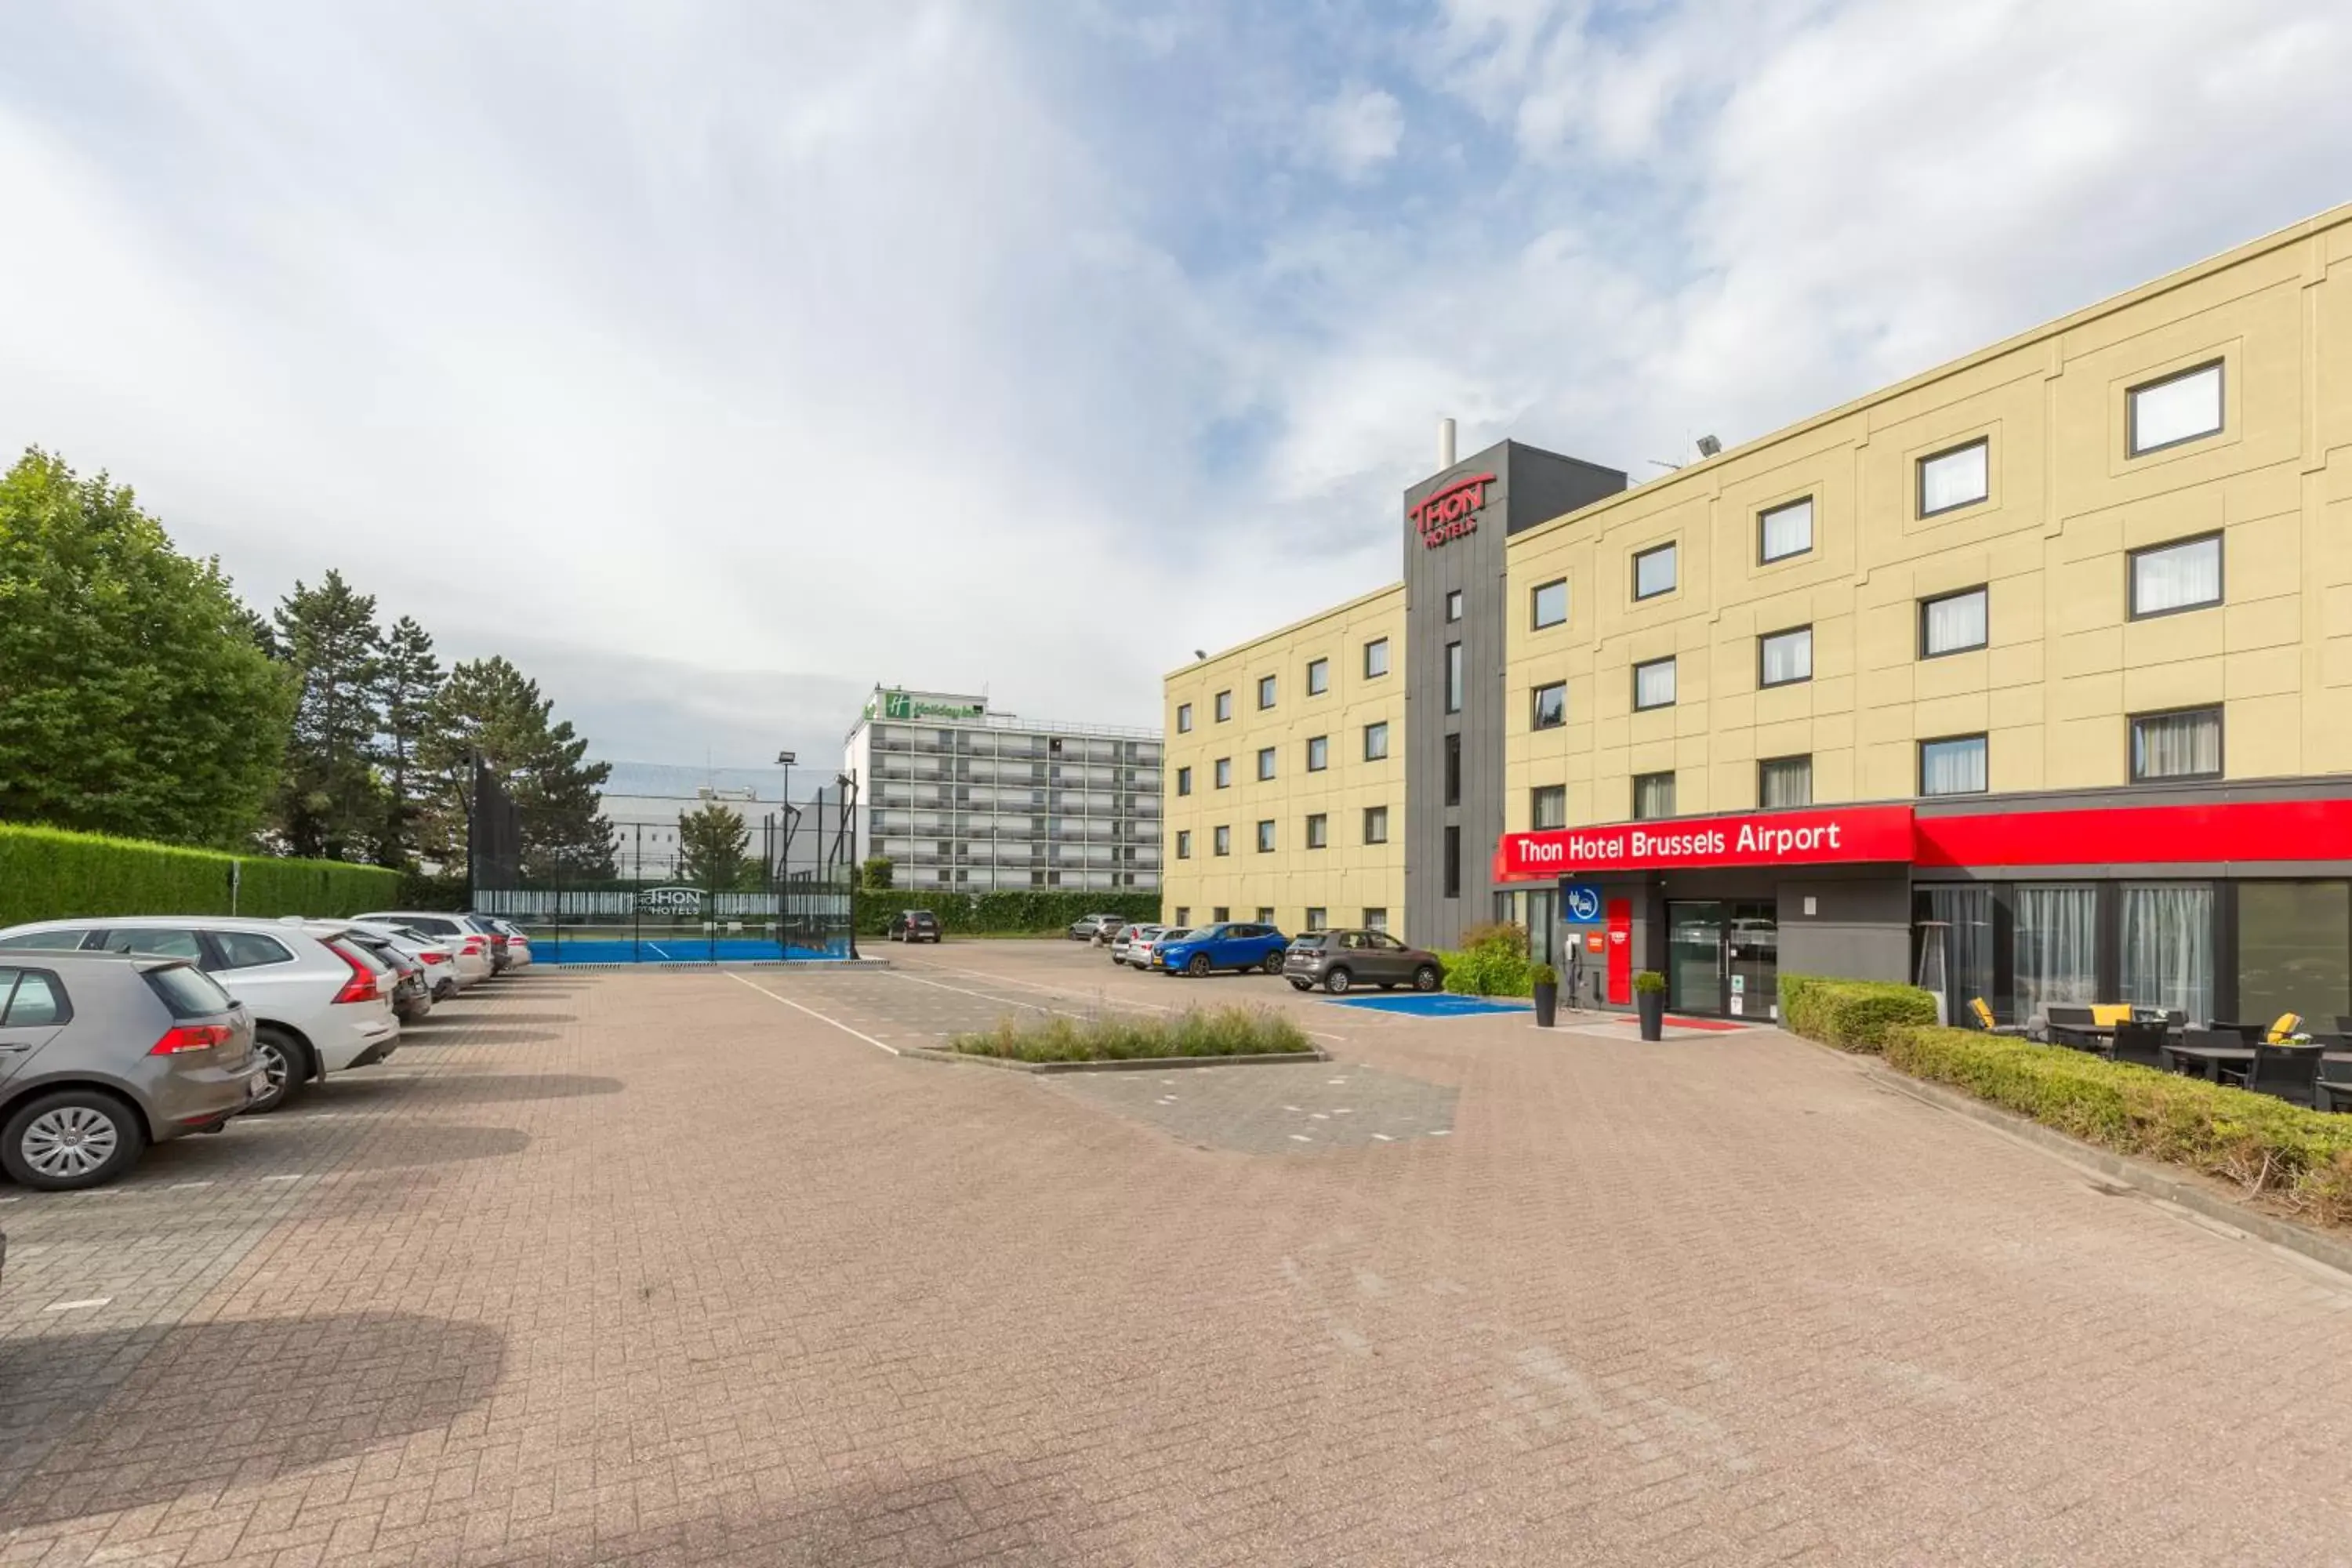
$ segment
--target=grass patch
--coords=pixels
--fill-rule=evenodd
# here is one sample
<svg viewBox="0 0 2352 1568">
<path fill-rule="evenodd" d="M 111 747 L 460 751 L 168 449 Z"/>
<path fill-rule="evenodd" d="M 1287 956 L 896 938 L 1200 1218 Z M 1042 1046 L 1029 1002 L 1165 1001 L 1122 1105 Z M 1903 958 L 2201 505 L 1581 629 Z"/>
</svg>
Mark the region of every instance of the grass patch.
<svg viewBox="0 0 2352 1568">
<path fill-rule="evenodd" d="M 2308 1110 L 2263 1094 L 2089 1055 L 2074 1049 L 1935 1025 L 1933 998 L 1926 992 L 1893 984 L 1782 976 L 1780 996 L 1791 1030 L 1845 1048 L 1876 1054 L 1911 1076 L 1952 1087 L 2093 1144 L 2122 1153 L 2178 1164 L 2233 1183 L 2246 1194 L 2302 1218 L 2333 1226 L 2352 1226 L 2352 1117 Z"/>
<path fill-rule="evenodd" d="M 1267 1008 L 1226 1007 L 1189 1011 L 1172 1017 L 1106 1015 L 1082 1019 L 1058 1015 L 1003 1018 L 992 1031 L 955 1037 L 949 1044 L 955 1052 L 1035 1063 L 1122 1060 L 1266 1054 L 1311 1054 L 1314 1048 L 1303 1030 L 1285 1016 Z"/>
</svg>

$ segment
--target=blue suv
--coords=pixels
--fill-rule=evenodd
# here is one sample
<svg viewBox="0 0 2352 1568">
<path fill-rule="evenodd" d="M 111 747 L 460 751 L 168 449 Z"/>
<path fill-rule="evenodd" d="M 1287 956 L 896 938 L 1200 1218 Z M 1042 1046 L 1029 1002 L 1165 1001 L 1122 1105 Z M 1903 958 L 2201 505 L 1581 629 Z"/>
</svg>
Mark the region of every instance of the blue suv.
<svg viewBox="0 0 2352 1568">
<path fill-rule="evenodd" d="M 1223 922 L 1196 929 L 1172 942 L 1164 940 L 1153 949 L 1152 965 L 1171 974 L 1205 975 L 1216 970 L 1245 971 L 1255 969 L 1272 974 L 1282 973 L 1288 939 L 1272 924 Z"/>
</svg>

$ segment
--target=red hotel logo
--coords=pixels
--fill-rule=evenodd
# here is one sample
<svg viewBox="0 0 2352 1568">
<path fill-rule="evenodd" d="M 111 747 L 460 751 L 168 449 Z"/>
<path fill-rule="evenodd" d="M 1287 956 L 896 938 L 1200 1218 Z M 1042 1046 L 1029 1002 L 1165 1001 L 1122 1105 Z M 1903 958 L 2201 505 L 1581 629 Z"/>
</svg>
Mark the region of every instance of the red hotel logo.
<svg viewBox="0 0 2352 1568">
<path fill-rule="evenodd" d="M 1436 490 L 1409 510 L 1407 518 L 1416 525 L 1426 547 L 1433 548 L 1475 530 L 1477 512 L 1486 505 L 1486 489 L 1497 477 L 1492 471 L 1459 479 Z"/>
<path fill-rule="evenodd" d="M 1494 872 L 1500 882 L 1578 872 L 1911 860 L 1914 855 L 1913 816 L 1910 806 L 1873 805 L 1837 809 L 1811 809 L 1505 835 L 1497 847 Z"/>
</svg>

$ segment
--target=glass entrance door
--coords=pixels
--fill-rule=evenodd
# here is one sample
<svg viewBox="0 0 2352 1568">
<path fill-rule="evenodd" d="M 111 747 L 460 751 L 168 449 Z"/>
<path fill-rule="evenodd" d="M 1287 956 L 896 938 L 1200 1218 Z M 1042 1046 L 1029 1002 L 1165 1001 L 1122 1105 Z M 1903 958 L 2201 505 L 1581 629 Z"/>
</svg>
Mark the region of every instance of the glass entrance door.
<svg viewBox="0 0 2352 1568">
<path fill-rule="evenodd" d="M 1718 1016 L 1725 1011 L 1727 983 L 1725 938 L 1728 905 L 1715 901 L 1670 901 L 1668 905 L 1669 946 L 1667 1005 L 1674 1010 Z"/>
<path fill-rule="evenodd" d="M 1726 1008 L 1730 1016 L 1765 1020 L 1777 1018 L 1777 910 L 1771 902 L 1746 902 L 1731 904 L 1727 939 L 1727 964 L 1730 988 Z"/>
</svg>

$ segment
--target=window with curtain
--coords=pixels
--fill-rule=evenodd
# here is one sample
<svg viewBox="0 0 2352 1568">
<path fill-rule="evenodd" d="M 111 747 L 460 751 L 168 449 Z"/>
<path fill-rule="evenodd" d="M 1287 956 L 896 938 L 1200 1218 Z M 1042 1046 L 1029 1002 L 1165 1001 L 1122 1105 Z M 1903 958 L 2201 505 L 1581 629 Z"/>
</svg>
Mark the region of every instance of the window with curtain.
<svg viewBox="0 0 2352 1568">
<path fill-rule="evenodd" d="M 2130 556 L 2131 616 L 2142 617 L 2220 604 L 2222 599 L 2222 540 L 2216 535 L 2133 552 Z"/>
<path fill-rule="evenodd" d="M 1260 677 L 1257 685 L 1257 707 L 1262 710 L 1275 706 L 1276 700 L 1277 678 L 1272 675 Z"/>
<path fill-rule="evenodd" d="M 1989 789 L 1987 736 L 1976 735 L 1922 742 L 1920 745 L 1920 793 L 1923 796 L 1984 793 Z"/>
<path fill-rule="evenodd" d="M 1306 752 L 1306 765 L 1309 772 L 1323 771 L 1328 767 L 1328 736 L 1314 736 L 1307 740 Z"/>
<path fill-rule="evenodd" d="M 1368 679 L 1386 676 L 1390 668 L 1390 649 L 1389 639 L 1382 637 L 1367 642 L 1364 646 L 1364 674 Z"/>
<path fill-rule="evenodd" d="M 2345 881 L 2280 882 L 2247 880 L 2237 884 L 2238 1001 L 2233 1011 L 2240 1018 L 2266 1021 L 2290 1010 L 2302 1015 L 2315 1027 L 2327 1027 L 2335 1016 L 2352 1012 L 2352 898 Z"/>
<path fill-rule="evenodd" d="M 1555 682 L 1535 688 L 1533 694 L 1532 728 L 1539 731 L 1564 726 L 1566 716 L 1566 688 L 1564 682 Z"/>
<path fill-rule="evenodd" d="M 2024 884 L 2011 889 L 2013 978 L 2017 1018 L 2027 1021 L 2044 1015 L 2050 1005 L 2088 1005 L 2096 1001 L 2096 888 L 2088 884 Z"/>
<path fill-rule="evenodd" d="M 1387 806 L 1365 807 L 1363 814 L 1363 842 L 1368 845 L 1387 843 L 1388 839 L 1389 815 Z"/>
<path fill-rule="evenodd" d="M 1531 829 L 1536 830 L 1564 828 L 1566 813 L 1566 790 L 1563 784 L 1536 786 L 1531 793 Z"/>
<path fill-rule="evenodd" d="M 1768 635 L 1759 638 L 1759 685 L 1769 687 L 1810 680 L 1812 673 L 1812 631 L 1809 626 Z"/>
<path fill-rule="evenodd" d="M 2222 712 L 2220 707 L 2132 717 L 2131 721 L 2132 775 L 2135 782 L 2218 777 L 2222 772 Z"/>
<path fill-rule="evenodd" d="M 1216 826 L 1213 831 L 1213 846 L 1214 854 L 1221 857 L 1229 855 L 1231 848 L 1231 830 L 1229 826 Z"/>
<path fill-rule="evenodd" d="M 1213 766 L 1214 786 L 1221 789 L 1230 787 L 1232 779 L 1232 766 L 1230 758 L 1221 758 L 1215 760 Z"/>
<path fill-rule="evenodd" d="M 1764 807 L 1808 805 L 1812 802 L 1812 774 L 1811 755 L 1763 760 L 1759 765 L 1759 805 Z"/>
<path fill-rule="evenodd" d="M 1307 694 L 1312 695 L 1325 694 L 1328 689 L 1328 658 L 1319 658 L 1309 662 L 1306 668 Z"/>
<path fill-rule="evenodd" d="M 1634 597 L 1639 600 L 1672 592 L 1676 584 L 1676 545 L 1668 542 L 1642 552 L 1634 555 Z"/>
<path fill-rule="evenodd" d="M 2125 884 L 2120 889 L 2119 946 L 2122 1000 L 2137 1006 L 2182 1011 L 2191 1022 L 2203 1023 L 2211 1019 L 2214 963 L 2214 889 L 2209 884 Z"/>
<path fill-rule="evenodd" d="M 1936 924 L 1922 926 L 1922 941 L 1937 936 L 1946 942 L 1948 995 L 1955 1020 L 1962 1016 L 1970 999 L 1983 997 L 1992 1005 L 1996 989 L 1994 907 L 1992 888 L 1979 884 L 1923 887 L 1919 899 L 1923 921 Z"/>
<path fill-rule="evenodd" d="M 1759 515 L 1759 562 L 1767 563 L 1807 552 L 1812 548 L 1813 506 L 1811 498 L 1808 497 L 1768 510 Z"/>
<path fill-rule="evenodd" d="M 1260 748 L 1257 756 L 1257 778 L 1262 781 L 1274 779 L 1276 775 L 1276 752 L 1275 748 Z"/>
<path fill-rule="evenodd" d="M 1637 775 L 1632 781 L 1632 815 L 1634 820 L 1648 820 L 1672 817 L 1675 813 L 1675 776 L 1671 771 Z"/>
<path fill-rule="evenodd" d="M 1988 642 L 1988 590 L 1979 587 L 1930 598 L 1921 601 L 1921 653 L 1927 658 L 1985 647 Z"/>
<path fill-rule="evenodd" d="M 1306 846 L 1311 849 L 1320 849 L 1328 847 L 1328 814 L 1319 814 L 1307 815 L 1305 825 Z"/>
<path fill-rule="evenodd" d="M 2223 366 L 2216 362 L 2133 388 L 2128 392 L 2129 454 L 2136 456 L 2219 432 L 2224 422 Z"/>
<path fill-rule="evenodd" d="M 1564 623 L 1568 617 L 1568 586 L 1564 578 L 1537 587 L 1532 592 L 1532 626 L 1534 629 L 1541 629 Z"/>
<path fill-rule="evenodd" d="M 1216 693 L 1213 700 L 1214 716 L 1217 721 L 1223 722 L 1231 721 L 1233 709 L 1233 694 L 1230 689 Z"/>
<path fill-rule="evenodd" d="M 1256 825 L 1256 850 L 1262 853 L 1273 851 L 1276 846 L 1276 823 L 1272 820 L 1261 820 Z"/>
<path fill-rule="evenodd" d="M 1464 618 L 1465 594 L 1459 589 L 1447 592 L 1444 600 L 1444 618 L 1447 623 L 1458 622 Z"/>
<path fill-rule="evenodd" d="M 1389 754 L 1389 729 L 1385 721 L 1365 725 L 1363 732 L 1363 756 L 1366 761 L 1385 759 Z"/>
<path fill-rule="evenodd" d="M 1633 674 L 1633 706 L 1638 710 L 1673 705 L 1675 700 L 1675 659 L 1670 657 L 1634 666 Z"/>
<path fill-rule="evenodd" d="M 1444 711 L 1450 714 L 1461 712 L 1464 704 L 1465 686 L 1463 645 L 1458 641 L 1445 644 L 1444 658 Z"/>
<path fill-rule="evenodd" d="M 1980 438 L 1967 445 L 1921 459 L 1919 466 L 1919 508 L 1922 518 L 1985 500 L 1989 494 L 1989 439 Z"/>
</svg>

